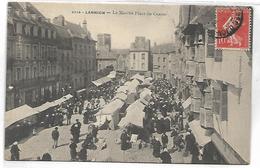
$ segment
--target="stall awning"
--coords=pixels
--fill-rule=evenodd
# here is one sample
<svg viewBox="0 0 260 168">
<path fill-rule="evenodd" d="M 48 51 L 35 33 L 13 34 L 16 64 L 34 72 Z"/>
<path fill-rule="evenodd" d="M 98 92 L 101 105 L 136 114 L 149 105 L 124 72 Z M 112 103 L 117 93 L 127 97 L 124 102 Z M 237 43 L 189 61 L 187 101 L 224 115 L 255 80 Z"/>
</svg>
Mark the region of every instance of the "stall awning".
<svg viewBox="0 0 260 168">
<path fill-rule="evenodd" d="M 67 94 L 69 95 L 64 96 L 59 99 L 55 100 L 52 102 L 51 102 L 53 107 L 56 106 L 57 106 L 68 100 L 73 97 L 71 94 Z"/>
<path fill-rule="evenodd" d="M 14 123 L 30 116 L 34 115 L 38 113 L 38 111 L 29 106 L 25 104 L 26 105 L 23 105 L 14 109 L 10 110 L 5 113 L 5 128 L 6 128 Z"/>
<path fill-rule="evenodd" d="M 63 96 L 65 100 L 66 99 L 69 100 L 69 99 L 73 97 L 74 96 L 70 94 L 66 94 L 68 95 Z M 81 90 L 85 90 L 87 89 L 83 89 Z"/>
<path fill-rule="evenodd" d="M 143 76 L 139 74 L 137 74 L 133 75 L 130 79 L 137 79 L 141 81 L 142 82 L 144 82 L 144 76 Z"/>
<path fill-rule="evenodd" d="M 194 121 L 189 122 L 189 125 L 196 139 L 196 141 L 200 146 L 204 146 L 205 145 L 211 141 L 211 137 L 207 135 L 206 136 L 206 131 L 205 129 L 201 127 L 200 122 L 201 121 L 196 120 L 192 120 Z"/>
<path fill-rule="evenodd" d="M 107 77 L 112 79 L 116 78 L 116 71 L 112 71 L 108 74 L 110 75 L 107 75 Z"/>
<path fill-rule="evenodd" d="M 186 100 L 185 101 L 182 105 L 184 109 L 188 108 L 191 104 L 191 97 L 190 97 Z"/>
<path fill-rule="evenodd" d="M 120 127 L 124 127 L 128 125 L 128 124 L 132 124 L 140 127 L 143 127 L 143 119 L 145 115 L 145 112 L 144 114 L 143 110 L 145 106 L 145 105 L 140 102 L 140 99 L 137 100 L 126 109 L 126 116 L 119 122 L 118 126 Z"/>
<path fill-rule="evenodd" d="M 80 93 L 87 91 L 86 90 L 86 89 L 82 89 L 75 92 Z"/>
<path fill-rule="evenodd" d="M 119 108 L 120 110 L 124 104 L 124 102 L 118 99 L 117 99 L 113 101 L 108 104 L 105 105 L 103 109 L 102 109 L 98 112 L 94 115 L 96 116 L 103 115 L 110 115 L 116 112 L 118 112 Z"/>
<path fill-rule="evenodd" d="M 110 78 L 106 76 L 104 77 L 103 77 L 97 80 L 91 82 L 97 86 L 100 86 L 106 83 L 111 81 L 111 78 Z"/>
<path fill-rule="evenodd" d="M 54 106 L 53 105 L 53 104 L 49 102 L 47 102 L 45 103 L 40 106 L 34 108 L 36 111 L 41 112 L 42 112 Z"/>
<path fill-rule="evenodd" d="M 127 93 L 128 89 L 128 86 L 120 86 L 117 90 L 116 92 L 118 93 L 123 92 L 123 93 Z"/>
<path fill-rule="evenodd" d="M 119 93 L 117 93 L 114 99 L 119 99 L 123 101 L 126 101 L 127 99 L 127 95 L 125 93 L 121 92 Z"/>
</svg>

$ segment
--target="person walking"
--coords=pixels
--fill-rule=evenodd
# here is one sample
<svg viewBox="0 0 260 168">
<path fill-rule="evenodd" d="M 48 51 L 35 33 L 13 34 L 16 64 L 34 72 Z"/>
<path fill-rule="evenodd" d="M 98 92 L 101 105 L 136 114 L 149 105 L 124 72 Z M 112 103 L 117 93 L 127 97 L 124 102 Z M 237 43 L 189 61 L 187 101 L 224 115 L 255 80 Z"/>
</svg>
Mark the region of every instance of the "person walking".
<svg viewBox="0 0 260 168">
<path fill-rule="evenodd" d="M 159 138 L 156 138 L 154 143 L 153 146 L 153 156 L 155 157 L 159 157 L 160 155 L 161 144 L 159 140 L 157 139 Z"/>
<path fill-rule="evenodd" d="M 168 141 L 168 137 L 165 132 L 164 132 L 161 137 L 162 145 L 163 148 L 167 148 Z"/>
<path fill-rule="evenodd" d="M 69 145 L 71 158 L 72 161 L 76 161 L 77 157 L 77 152 L 76 147 L 77 149 L 77 144 L 72 140 L 71 144 Z"/>
<path fill-rule="evenodd" d="M 55 128 L 52 132 L 53 146 L 54 149 L 58 147 L 58 143 L 59 135 L 58 127 L 55 127 Z"/>
<path fill-rule="evenodd" d="M 172 163 L 172 159 L 171 156 L 166 148 L 165 147 L 163 151 L 160 155 L 160 159 L 162 160 L 162 164 L 163 163 L 169 164 Z"/>
<path fill-rule="evenodd" d="M 21 151 L 18 146 L 18 143 L 19 142 L 15 141 L 12 146 L 10 150 L 11 154 L 11 159 L 12 161 L 16 161 L 20 160 L 20 151 Z"/>
<path fill-rule="evenodd" d="M 86 146 L 82 145 L 82 149 L 80 151 L 78 155 L 79 159 L 79 161 L 87 161 L 87 150 Z"/>
</svg>

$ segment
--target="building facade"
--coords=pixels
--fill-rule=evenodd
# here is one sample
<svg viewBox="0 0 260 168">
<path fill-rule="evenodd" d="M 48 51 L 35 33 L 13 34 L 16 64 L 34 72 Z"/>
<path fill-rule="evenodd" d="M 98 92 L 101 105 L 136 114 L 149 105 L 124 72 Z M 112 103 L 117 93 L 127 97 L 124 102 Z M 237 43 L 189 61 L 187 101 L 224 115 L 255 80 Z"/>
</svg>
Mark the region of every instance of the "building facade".
<svg viewBox="0 0 260 168">
<path fill-rule="evenodd" d="M 70 82 L 65 81 L 66 85 L 62 87 L 66 87 L 74 91 L 81 89 L 86 88 L 91 81 L 95 80 L 96 72 L 96 41 L 92 39 L 91 35 L 87 28 L 87 24 L 86 20 L 83 21 L 82 26 L 65 20 L 64 16 L 61 15 L 54 18 L 53 21 L 54 24 L 60 27 L 60 29 L 66 29 L 70 37 L 71 46 L 71 50 L 67 52 L 63 50 L 61 54 L 61 62 L 63 55 L 66 60 L 71 63 L 67 64 L 64 64 L 68 67 L 63 67 L 66 71 L 70 73 Z M 68 75 L 67 78 L 68 80 Z"/>
<path fill-rule="evenodd" d="M 251 55 L 250 51 L 234 50 L 215 50 L 215 7 L 210 6 L 180 6 L 180 22 L 175 33 L 176 37 L 177 49 L 181 62 L 179 72 L 184 75 L 186 79 L 180 79 L 182 84 L 186 83 L 191 92 L 191 106 L 190 111 L 196 116 L 195 119 L 199 122 L 201 127 L 198 129 L 203 129 L 205 133 L 210 136 L 211 142 L 219 154 L 222 161 L 231 164 L 244 164 L 249 163 L 250 149 L 249 139 L 250 135 L 251 92 L 251 77 L 252 73 L 251 60 Z"/>
<path fill-rule="evenodd" d="M 13 2 L 8 4 L 8 27 L 7 62 L 7 93 L 6 106 L 7 110 L 26 104 L 33 106 L 36 106 L 46 101 L 56 98 L 59 90 L 59 74 L 57 66 L 57 46 L 56 31 L 54 27 L 50 22 L 50 20 L 46 18 L 33 6 L 29 3 L 21 3 Z"/>
<path fill-rule="evenodd" d="M 167 44 L 156 45 L 152 47 L 153 68 L 153 75 L 154 79 L 164 78 L 167 79 L 171 79 L 172 77 L 174 66 L 172 66 L 172 61 L 174 61 L 175 53 L 174 43 L 169 43 Z"/>
<path fill-rule="evenodd" d="M 152 71 L 152 60 L 150 44 L 150 40 L 145 38 L 145 37 L 140 36 L 135 38 L 135 42 L 131 43 L 128 59 L 129 63 L 128 71 L 129 69 L 129 74 L 133 74 L 137 73 L 144 74 L 149 71 Z"/>
</svg>

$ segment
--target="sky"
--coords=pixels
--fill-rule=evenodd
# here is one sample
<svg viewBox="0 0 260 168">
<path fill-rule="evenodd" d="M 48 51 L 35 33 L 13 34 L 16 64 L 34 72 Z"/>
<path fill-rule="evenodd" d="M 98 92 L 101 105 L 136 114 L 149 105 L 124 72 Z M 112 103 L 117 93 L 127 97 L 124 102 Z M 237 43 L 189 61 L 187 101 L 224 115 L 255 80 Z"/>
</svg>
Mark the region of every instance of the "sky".
<svg viewBox="0 0 260 168">
<path fill-rule="evenodd" d="M 151 40 L 151 45 L 154 45 L 154 41 L 158 44 L 173 42 L 174 38 L 174 28 L 175 23 L 178 23 L 179 13 L 178 15 L 179 6 L 173 5 L 150 5 L 132 4 L 128 5 L 124 4 L 88 4 L 84 3 L 79 4 L 71 3 L 39 3 L 35 3 L 31 3 L 46 17 L 52 19 L 59 15 L 63 15 L 65 18 L 65 20 L 78 24 L 82 23 L 85 18 L 87 21 L 87 27 L 91 34 L 93 39 L 97 40 L 97 33 L 106 33 L 111 34 L 112 48 L 130 48 L 130 43 L 134 41 L 135 36 L 144 36 Z M 87 14 L 83 12 L 98 11 L 104 12 L 107 14 Z"/>
</svg>

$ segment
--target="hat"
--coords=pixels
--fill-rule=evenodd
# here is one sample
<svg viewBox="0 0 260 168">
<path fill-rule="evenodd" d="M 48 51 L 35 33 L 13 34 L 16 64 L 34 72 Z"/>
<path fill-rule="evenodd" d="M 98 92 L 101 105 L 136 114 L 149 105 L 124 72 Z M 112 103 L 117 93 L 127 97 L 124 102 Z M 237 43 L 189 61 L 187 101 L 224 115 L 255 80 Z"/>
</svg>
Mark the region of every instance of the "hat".
<svg viewBox="0 0 260 168">
<path fill-rule="evenodd" d="M 164 152 L 168 152 L 168 149 L 166 148 L 163 149 Z"/>
<path fill-rule="evenodd" d="M 18 145 L 18 142 L 16 141 L 12 144 L 14 145 Z"/>
<path fill-rule="evenodd" d="M 59 129 L 57 128 L 59 127 L 55 127 L 55 130 Z"/>
</svg>

